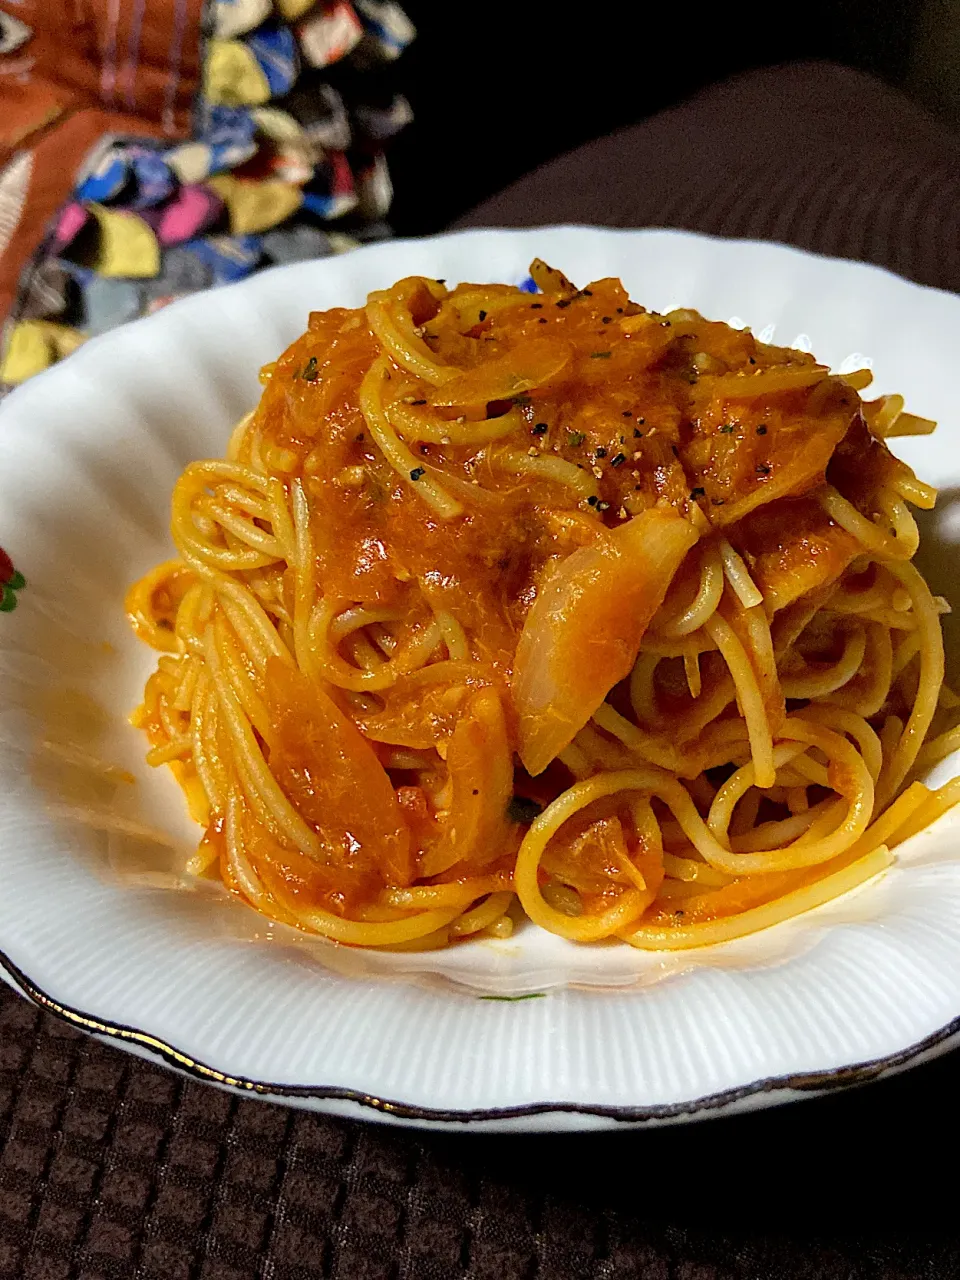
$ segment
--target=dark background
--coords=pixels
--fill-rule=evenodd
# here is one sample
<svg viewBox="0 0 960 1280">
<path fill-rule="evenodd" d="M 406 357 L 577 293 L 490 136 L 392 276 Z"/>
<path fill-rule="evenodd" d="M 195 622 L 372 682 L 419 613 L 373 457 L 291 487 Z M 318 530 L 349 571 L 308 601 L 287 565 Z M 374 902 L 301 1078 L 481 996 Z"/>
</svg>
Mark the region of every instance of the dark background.
<svg viewBox="0 0 960 1280">
<path fill-rule="evenodd" d="M 801 59 L 827 59 L 870 72 L 895 85 L 905 81 L 925 8 L 918 0 L 816 0 L 798 5 L 684 6 L 675 2 L 660 6 L 637 0 L 596 0 L 578 5 L 519 0 L 503 6 L 468 4 L 461 0 L 403 0 L 420 35 L 391 73 L 413 105 L 416 121 L 393 145 L 390 162 L 397 194 L 390 220 L 400 235 L 430 234 L 524 173 L 591 138 L 637 121 L 739 71 Z"/>
</svg>

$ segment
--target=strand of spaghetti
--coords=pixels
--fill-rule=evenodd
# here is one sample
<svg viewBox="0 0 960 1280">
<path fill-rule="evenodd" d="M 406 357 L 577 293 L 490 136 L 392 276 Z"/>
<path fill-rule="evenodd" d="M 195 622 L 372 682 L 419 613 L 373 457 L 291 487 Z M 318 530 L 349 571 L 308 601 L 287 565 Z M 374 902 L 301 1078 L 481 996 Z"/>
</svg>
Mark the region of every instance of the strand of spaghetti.
<svg viewBox="0 0 960 1280">
<path fill-rule="evenodd" d="M 291 482 L 291 495 L 292 517 L 296 547 L 294 615 L 293 619 L 294 651 L 297 664 L 302 672 L 312 678 L 316 677 L 310 640 L 310 620 L 316 597 L 315 564 L 310 526 L 309 510 L 302 482 L 298 479 Z"/>
<path fill-rule="evenodd" d="M 265 705 L 248 675 L 225 615 L 221 609 L 213 620 L 214 637 L 221 664 L 221 668 L 250 721 L 265 742 L 273 740 L 273 728 Z"/>
<path fill-rule="evenodd" d="M 193 692 L 202 662 L 195 654 L 188 654 L 180 659 L 180 670 L 177 684 L 171 704 L 174 710 L 188 713 L 192 704 Z"/>
<path fill-rule="evenodd" d="M 461 908 L 443 908 L 419 912 L 406 918 L 382 923 L 373 923 L 351 920 L 296 901 L 284 895 L 280 902 L 299 923 L 316 933 L 348 945 L 376 947 L 388 947 L 423 938 L 448 925 L 461 914 Z M 279 898 L 281 891 L 277 885 L 273 895 Z"/>
<path fill-rule="evenodd" d="M 369 671 L 378 670 L 384 662 L 384 655 L 381 654 L 363 631 L 353 631 L 347 639 L 347 648 L 351 662 L 358 668 Z"/>
<path fill-rule="evenodd" d="M 225 842 L 230 871 L 240 892 L 258 909 L 264 910 L 268 902 L 268 896 L 242 846 L 239 830 L 240 823 L 238 813 L 240 802 L 237 792 L 233 791 L 228 795 L 224 825 Z"/>
<path fill-rule="evenodd" d="M 340 611 L 340 600 L 321 598 L 314 607 L 309 623 L 308 634 L 311 656 L 318 672 L 333 685 L 355 692 L 378 692 L 392 687 L 400 676 L 409 674 L 425 663 L 441 641 L 441 629 L 435 619 L 413 636 L 407 646 L 399 647 L 394 657 L 368 670 L 353 667 L 340 656 L 333 644 L 330 631 L 334 616 Z"/>
<path fill-rule="evenodd" d="M 757 778 L 757 785 L 763 788 L 774 784 L 773 746 L 772 734 L 757 679 L 743 646 L 731 626 L 716 612 L 706 624 L 706 631 L 716 643 L 729 669 L 736 689 L 741 711 L 746 722 Z"/>
<path fill-rule="evenodd" d="M 641 950 L 675 950 L 716 944 L 759 931 L 803 913 L 841 896 L 885 871 L 895 859 L 886 847 L 881 846 L 852 864 L 798 889 L 793 890 L 770 902 L 735 915 L 709 922 L 686 925 L 657 926 L 651 925 L 620 932 L 619 937 Z"/>
<path fill-rule="evenodd" d="M 246 518 L 230 508 L 226 503 L 218 501 L 216 495 L 202 495 L 196 500 L 194 509 L 209 515 L 224 529 L 229 531 L 242 543 L 260 552 L 272 560 L 284 559 L 284 549 L 276 537 L 257 526 L 252 518 Z"/>
<path fill-rule="evenodd" d="M 841 688 L 858 674 L 865 655 L 867 642 L 866 629 L 861 625 L 853 624 L 848 627 L 841 656 L 836 663 L 822 671 L 813 671 L 808 667 L 797 674 L 781 674 L 780 681 L 785 697 L 791 699 L 810 699 L 821 698 Z"/>
<path fill-rule="evenodd" d="M 236 606 L 235 602 L 222 596 L 217 603 L 218 610 L 225 616 L 239 641 L 242 652 L 258 672 L 263 673 L 271 653 L 263 643 L 262 637 L 258 630 L 251 624 L 248 616 Z"/>
<path fill-rule="evenodd" d="M 183 472 L 174 489 L 171 502 L 171 530 L 175 543 L 185 559 L 191 562 L 195 560 L 220 568 L 237 570 L 257 568 L 275 561 L 278 556 L 248 548 L 242 550 L 215 546 L 212 540 L 212 530 L 206 539 L 201 536 L 202 512 L 195 512 L 194 504 L 215 479 L 224 478 L 266 492 L 267 480 L 250 469 L 234 463 L 209 460 L 190 464 Z"/>
<path fill-rule="evenodd" d="M 256 409 L 250 411 L 241 418 L 231 432 L 225 452 L 227 460 L 233 462 L 239 462 L 242 448 L 249 426 L 255 415 Z"/>
<path fill-rule="evenodd" d="M 388 905 L 408 911 L 416 908 L 455 907 L 463 909 L 482 897 L 507 890 L 511 878 L 497 875 L 474 877 L 468 880 L 428 885 L 417 885 L 401 888 L 390 888 L 383 891 L 380 899 Z"/>
<path fill-rule="evenodd" d="M 760 850 L 748 853 L 735 853 L 725 848 L 699 816 L 687 794 L 677 783 L 661 784 L 657 793 L 671 809 L 687 836 L 704 858 L 719 869 L 736 876 L 797 869 L 826 861 L 842 852 L 864 833 L 873 811 L 874 791 L 872 779 L 860 755 L 845 738 L 821 726 L 791 715 L 781 730 L 781 738 L 806 743 L 822 750 L 835 765 L 837 778 L 832 784 L 846 802 L 846 813 L 842 822 L 827 836 L 808 840 L 802 836 L 787 848 Z M 755 764 L 751 762 L 742 766 L 733 789 L 755 785 Z"/>
<path fill-rule="evenodd" d="M 583 751 L 572 742 L 558 754 L 557 758 L 570 772 L 577 781 L 582 780 L 592 772 L 592 766 Z"/>
<path fill-rule="evenodd" d="M 894 845 L 899 842 L 898 835 L 901 829 L 905 828 L 912 816 L 926 804 L 933 794 L 928 787 L 919 782 L 914 782 L 868 827 L 864 834 L 852 848 L 851 853 L 868 852 L 880 845 Z"/>
<path fill-rule="evenodd" d="M 723 591 L 724 571 L 720 553 L 715 543 L 711 543 L 704 549 L 700 562 L 700 578 L 697 593 L 693 600 L 679 615 L 664 622 L 657 630 L 657 635 L 671 638 L 687 636 L 700 629 L 713 614 L 719 604 Z"/>
<path fill-rule="evenodd" d="M 827 701 L 857 714 L 865 719 L 877 714 L 888 698 L 892 681 L 893 649 L 890 628 L 870 620 L 867 625 L 864 666 L 854 679 L 825 696 Z"/>
<path fill-rule="evenodd" d="M 903 396 L 899 394 L 880 395 L 876 400 L 866 402 L 863 406 L 864 416 L 869 424 L 872 434 L 881 439 L 885 438 L 903 411 L 905 402 Z"/>
<path fill-rule="evenodd" d="M 418 411 L 398 399 L 386 405 L 384 411 L 390 424 L 407 442 L 418 443 L 422 441 L 441 445 L 480 446 L 502 439 L 519 431 L 527 425 L 519 410 L 514 409 L 499 417 L 473 422 L 445 419 L 435 414 Z"/>
<path fill-rule="evenodd" d="M 245 615 L 254 630 L 263 649 L 270 655 L 278 658 L 290 665 L 295 665 L 294 658 L 268 617 L 262 606 L 247 586 L 214 569 L 202 564 L 195 567 L 198 574 L 213 587 L 221 606 L 225 608 L 238 635 L 242 640 L 246 641 L 244 634 L 237 626 L 226 606 L 227 602 Z"/>
<path fill-rule="evenodd" d="M 821 506 L 829 517 L 848 532 L 871 554 L 887 561 L 891 561 L 904 558 L 905 552 L 894 537 L 885 534 L 871 521 L 864 516 L 832 486 L 826 485 L 817 495 Z"/>
<path fill-rule="evenodd" d="M 719 887 L 733 882 L 733 877 L 716 870 L 707 863 L 664 852 L 663 857 L 664 870 L 667 876 L 686 883 Z"/>
<path fill-rule="evenodd" d="M 654 680 L 655 671 L 660 659 L 656 653 L 647 652 L 642 645 L 629 679 L 630 702 L 636 719 L 643 726 L 648 726 L 659 719 Z"/>
<path fill-rule="evenodd" d="M 178 736 L 165 744 L 154 746 L 146 754 L 145 759 L 147 764 L 154 767 L 168 763 L 173 760 L 185 758 L 193 751 L 193 741 L 190 733 L 185 733 Z"/>
<path fill-rule="evenodd" d="M 895 841 L 899 844 L 927 829 L 941 816 L 960 802 L 960 777 L 953 779 L 934 791 L 924 803 L 895 833 Z"/>
<path fill-rule="evenodd" d="M 702 690 L 702 679 L 699 662 L 699 654 L 687 652 L 683 656 L 684 671 L 691 698 L 696 699 L 700 697 Z"/>
<path fill-rule="evenodd" d="M 832 613 L 860 614 L 885 605 L 890 601 L 887 580 L 878 572 L 877 578 L 869 587 L 852 589 L 843 582 L 839 583 L 830 596 L 827 606 Z M 878 571 L 883 567 L 875 561 Z"/>
<path fill-rule="evenodd" d="M 436 387 L 455 375 L 459 370 L 444 367 L 435 360 L 431 351 L 422 340 L 414 335 L 402 335 L 390 310 L 382 298 L 371 297 L 366 308 L 366 316 L 370 327 L 394 363 L 416 377 Z"/>
<path fill-rule="evenodd" d="M 208 631 L 205 646 L 205 654 L 214 689 L 236 757 L 243 765 L 255 788 L 284 834 L 298 850 L 316 859 L 321 853 L 320 841 L 315 831 L 310 828 L 285 795 L 269 769 L 248 719 L 220 667 L 220 658 L 212 632 Z"/>
<path fill-rule="evenodd" d="M 938 494 L 937 488 L 918 479 L 912 472 L 906 473 L 899 473 L 892 486 L 899 496 L 913 505 L 923 510 L 932 510 L 935 506 Z M 922 419 L 915 420 L 926 424 L 930 420 Z"/>
<path fill-rule="evenodd" d="M 830 781 L 827 767 L 807 755 L 801 755 L 791 762 L 793 771 L 810 784 L 830 788 Z"/>
<path fill-rule="evenodd" d="M 738 769 L 721 785 L 715 796 L 708 815 L 707 824 L 715 840 L 727 849 L 731 847 L 731 833 L 729 829 L 735 810 L 755 785 L 755 762 L 751 761 Z M 776 770 L 789 763 L 794 762 L 806 752 L 806 744 L 798 741 L 779 744 L 773 751 L 773 765 Z M 759 795 L 755 795 L 755 803 L 759 804 Z M 754 823 L 750 821 L 746 827 L 753 827 Z M 747 834 L 743 831 L 735 833 L 741 835 Z"/>
<path fill-rule="evenodd" d="M 892 427 L 887 431 L 886 438 L 904 436 L 930 435 L 937 427 L 936 421 L 907 412 L 901 412 Z M 907 493 L 903 495 L 922 508 L 927 509 L 922 502 L 917 501 Z"/>
<path fill-rule="evenodd" d="M 381 356 L 373 363 L 362 381 L 359 392 L 359 404 L 369 431 L 387 462 L 404 482 L 442 519 L 452 519 L 463 514 L 463 506 L 447 493 L 439 483 L 419 465 L 416 458 L 400 440 L 387 419 L 382 406 L 382 386 L 389 376 L 387 359 Z"/>
<path fill-rule="evenodd" d="M 853 738 L 875 783 L 879 776 L 883 761 L 883 753 L 879 737 L 875 731 L 861 715 L 827 704 L 820 705 L 812 704 L 803 709 L 803 718 L 824 725 Z"/>
<path fill-rule="evenodd" d="M 909 559 L 914 556 L 919 546 L 919 531 L 916 521 L 903 500 L 894 490 L 885 487 L 881 492 L 878 499 L 878 507 L 891 524 L 891 531 L 902 551 L 903 558 Z"/>
<path fill-rule="evenodd" d="M 491 458 L 492 465 L 511 474 L 545 479 L 569 487 L 582 500 L 597 496 L 599 491 L 596 479 L 590 471 L 578 467 L 573 463 L 557 456 L 542 456 L 532 457 L 514 450 L 504 450 Z"/>
<path fill-rule="evenodd" d="M 374 608 L 363 606 L 357 606 L 343 610 L 331 623 L 329 630 L 331 639 L 336 645 L 353 632 L 370 626 L 375 623 L 398 622 L 402 616 L 401 612 L 394 608 Z"/>
<path fill-rule="evenodd" d="M 484 901 L 478 904 L 455 920 L 450 928 L 450 936 L 461 937 L 477 933 L 487 929 L 503 916 L 509 907 L 514 897 L 513 891 L 505 891 L 492 894 Z"/>
<path fill-rule="evenodd" d="M 928 586 L 913 564 L 890 564 L 890 569 L 910 593 L 921 639 L 920 658 L 920 675 L 916 698 L 906 724 L 893 752 L 886 760 L 878 786 L 878 807 L 885 807 L 897 792 L 915 762 L 931 724 L 944 674 L 943 645 L 938 613 Z"/>
<path fill-rule="evenodd" d="M 284 558 L 288 564 L 296 568 L 298 564 L 298 551 L 296 534 L 284 481 L 276 476 L 271 476 L 268 485 L 269 511 L 269 519 L 275 535 L 283 548 Z"/>
<path fill-rule="evenodd" d="M 824 800 L 818 804 L 788 818 L 761 823 L 749 831 L 731 839 L 730 843 L 734 852 L 741 853 L 755 852 L 772 847 L 784 847 L 806 834 L 828 805 L 836 804 L 836 801 Z"/>
<path fill-rule="evenodd" d="M 206 582 L 196 582 L 185 594 L 177 611 L 174 627 L 178 645 L 184 653 L 189 652 L 202 657 L 202 643 L 200 636 L 209 618 L 215 603 L 214 593 Z"/>
<path fill-rule="evenodd" d="M 763 596 L 753 580 L 741 556 L 732 546 L 726 538 L 721 538 L 718 545 L 723 567 L 724 575 L 745 609 L 753 608 L 763 603 Z"/>
<path fill-rule="evenodd" d="M 263 498 L 258 498 L 253 495 L 249 491 L 229 482 L 219 483 L 216 492 L 220 500 L 230 505 L 241 507 L 244 512 L 259 519 L 272 523 L 272 511 L 271 502 Z M 277 478 L 271 477 L 271 486 Z"/>
<path fill-rule="evenodd" d="M 594 722 L 642 759 L 679 774 L 681 770 L 680 754 L 671 742 L 662 740 L 632 724 L 605 701 L 593 715 Z M 698 762 L 695 772 L 700 772 Z"/>
<path fill-rule="evenodd" d="M 951 754 L 960 749 L 960 724 L 951 729 L 926 742 L 917 756 L 914 767 L 919 771 L 928 770 Z"/>
<path fill-rule="evenodd" d="M 921 637 L 919 631 L 914 630 L 902 639 L 895 649 L 892 662 L 891 677 L 893 681 L 897 679 L 920 650 L 921 644 Z"/>
<path fill-rule="evenodd" d="M 633 763 L 628 754 L 619 742 L 611 742 L 587 725 L 577 733 L 573 741 L 577 747 L 594 767 L 610 769 L 627 768 Z"/>
<path fill-rule="evenodd" d="M 469 660 L 470 650 L 466 634 L 462 626 L 456 618 L 447 610 L 435 611 L 435 617 L 438 625 L 450 659 L 457 661 Z"/>
<path fill-rule="evenodd" d="M 785 801 L 792 816 L 803 815 L 809 812 L 810 806 L 806 785 L 794 785 L 786 788 Z"/>
<path fill-rule="evenodd" d="M 203 668 L 197 680 L 190 717 L 190 730 L 193 743 L 192 763 L 203 788 L 210 809 L 215 812 L 223 812 L 224 800 L 212 762 L 208 758 L 203 732 L 203 720 L 211 689 L 211 676 L 207 670 Z"/>
</svg>

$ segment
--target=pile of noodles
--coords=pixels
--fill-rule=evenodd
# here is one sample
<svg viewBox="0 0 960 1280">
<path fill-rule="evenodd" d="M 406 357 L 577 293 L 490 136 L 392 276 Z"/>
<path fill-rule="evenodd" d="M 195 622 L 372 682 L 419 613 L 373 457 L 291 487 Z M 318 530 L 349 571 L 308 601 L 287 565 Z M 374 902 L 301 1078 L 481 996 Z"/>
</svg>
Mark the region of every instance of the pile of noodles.
<svg viewBox="0 0 960 1280">
<path fill-rule="evenodd" d="M 412 278 L 371 296 L 365 308 L 314 314 L 308 330 L 264 375 L 263 401 L 234 431 L 225 458 L 188 465 L 173 493 L 172 530 L 178 554 L 132 587 L 126 605 L 139 635 L 161 652 L 134 721 L 149 733 L 151 765 L 170 765 L 204 834 L 190 870 L 215 878 L 269 917 L 355 946 L 432 947 L 475 935 L 507 936 L 522 917 L 576 942 L 618 937 L 640 948 L 681 948 L 721 941 L 771 925 L 843 893 L 886 868 L 893 848 L 960 799 L 957 780 L 934 792 L 915 777 L 960 745 L 958 701 L 945 684 L 938 600 L 911 562 L 919 537 L 908 504 L 930 509 L 936 493 L 886 450 L 885 437 L 933 430 L 893 396 L 861 401 L 870 373 L 835 377 L 812 359 L 683 310 L 660 317 L 631 302 L 617 280 L 577 289 L 558 272 L 533 264 L 540 292 Z"/>
</svg>

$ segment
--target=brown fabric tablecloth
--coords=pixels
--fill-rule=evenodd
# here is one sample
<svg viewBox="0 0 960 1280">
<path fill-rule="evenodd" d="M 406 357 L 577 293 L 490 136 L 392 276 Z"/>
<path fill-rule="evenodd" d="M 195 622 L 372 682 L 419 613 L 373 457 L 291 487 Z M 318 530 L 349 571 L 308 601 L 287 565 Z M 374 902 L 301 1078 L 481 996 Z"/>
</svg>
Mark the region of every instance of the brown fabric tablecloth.
<svg viewBox="0 0 960 1280">
<path fill-rule="evenodd" d="M 0 997 L 0 1280 L 583 1280 L 952 1280 L 960 1275 L 954 1160 L 960 1105 L 956 1056 L 865 1089 L 745 1117 L 643 1132 L 579 1137 L 513 1138 L 426 1134 L 346 1122 L 236 1098 L 178 1077 L 78 1034 L 4 988 Z M 785 239 L 804 247 L 876 261 L 928 284 L 960 288 L 960 140 L 888 88 L 836 66 L 801 66 L 758 73 L 708 91 L 690 103 L 552 163 L 480 208 L 460 225 L 522 225 L 575 220 L 621 226 L 677 225 L 720 234 Z"/>
</svg>

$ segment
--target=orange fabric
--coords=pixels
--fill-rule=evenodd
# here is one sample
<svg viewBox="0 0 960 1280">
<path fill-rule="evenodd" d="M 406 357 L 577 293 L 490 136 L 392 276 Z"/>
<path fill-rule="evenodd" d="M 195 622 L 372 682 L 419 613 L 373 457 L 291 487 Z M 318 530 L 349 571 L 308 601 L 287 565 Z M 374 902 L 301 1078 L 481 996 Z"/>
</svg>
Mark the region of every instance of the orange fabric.
<svg viewBox="0 0 960 1280">
<path fill-rule="evenodd" d="M 200 21 L 202 0 L 17 0 L 0 0 L 0 9 L 31 29 L 30 38 L 10 54 L 0 56 L 0 167 L 23 148 L 33 150 L 32 170 L 19 222 L 0 257 L 0 321 L 8 314 L 22 269 L 43 240 L 53 216 L 70 195 L 85 156 L 104 133 L 176 138 L 189 135 L 191 110 L 200 70 Z"/>
<path fill-rule="evenodd" d="M 7 315 L 15 298 L 21 271 L 45 238 L 54 215 L 68 199 L 75 184 L 78 166 L 91 147 L 105 134 L 137 132 L 140 136 L 160 133 L 158 126 L 149 127 L 138 118 L 96 110 L 89 110 L 62 117 L 33 147 L 34 162 L 23 212 L 6 249 L 0 257 L 0 320 Z"/>
<path fill-rule="evenodd" d="M 32 37 L 10 55 L 0 56 L 0 95 L 4 107 L 0 115 L 0 161 L 47 118 L 52 107 L 64 112 L 92 106 L 128 113 L 160 127 L 167 136 L 182 136 L 189 130 L 191 105 L 197 85 L 200 62 L 199 29 L 202 0 L 65 0 L 53 4 L 49 0 L 0 0 L 0 8 L 32 29 Z"/>
</svg>

